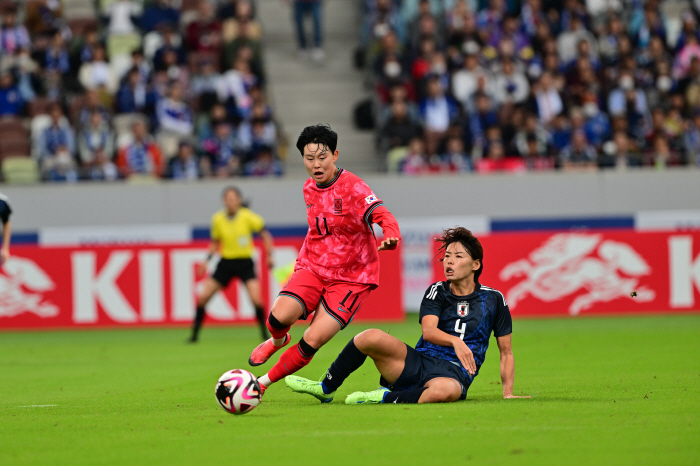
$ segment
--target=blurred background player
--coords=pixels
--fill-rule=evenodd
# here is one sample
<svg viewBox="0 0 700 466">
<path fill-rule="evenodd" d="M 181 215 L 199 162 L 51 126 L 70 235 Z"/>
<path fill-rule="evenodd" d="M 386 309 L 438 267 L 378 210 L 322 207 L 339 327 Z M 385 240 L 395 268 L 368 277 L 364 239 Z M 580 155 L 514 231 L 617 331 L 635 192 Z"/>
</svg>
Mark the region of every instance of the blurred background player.
<svg viewBox="0 0 700 466">
<path fill-rule="evenodd" d="M 0 194 L 0 219 L 2 222 L 2 245 L 0 248 L 0 266 L 2 266 L 10 256 L 11 226 L 10 219 L 9 219 L 12 212 L 7 196 L 1 193 Z"/>
<path fill-rule="evenodd" d="M 197 297 L 197 307 L 190 342 L 196 342 L 205 316 L 205 306 L 216 292 L 227 286 L 233 278 L 239 278 L 244 284 L 255 308 L 256 316 L 260 324 L 262 339 L 266 340 L 269 336 L 266 328 L 260 282 L 256 277 L 252 257 L 254 251 L 253 234 L 258 233 L 262 239 L 268 268 L 273 266 L 273 237 L 265 227 L 265 222 L 262 217 L 243 205 L 240 191 L 235 187 L 224 188 L 223 195 L 224 208 L 213 215 L 211 225 L 211 242 L 209 247 L 207 260 L 199 264 L 197 272 L 199 277 L 206 272 L 208 263 L 217 251 L 221 257 L 213 275 L 207 278 Z"/>
<path fill-rule="evenodd" d="M 378 329 L 366 330 L 352 339 L 332 364 L 321 382 L 294 376 L 285 377 L 286 384 L 294 391 L 311 394 L 323 402 L 331 402 L 335 392 L 349 375 L 361 366 L 368 356 L 372 359 L 381 375 L 381 388 L 370 392 L 355 392 L 346 397 L 346 404 L 373 403 L 420 403 L 451 402 L 465 399 L 468 389 L 484 361 L 491 332 L 495 335 L 500 353 L 500 370 L 504 398 L 522 398 L 513 395 L 514 361 L 511 345 L 512 319 L 503 293 L 480 284 L 477 279 L 483 270 L 483 249 L 478 239 L 466 228 L 447 229 L 437 241 L 442 243 L 440 250 L 444 251 L 443 267 L 446 281 L 432 284 L 428 289 L 421 303 L 419 320 L 422 327 L 422 335 L 414 349 L 398 339 Z"/>
<path fill-rule="evenodd" d="M 275 301 L 266 324 L 273 337 L 255 348 L 249 360 L 250 365 L 257 366 L 266 362 L 275 352 L 288 344 L 291 338 L 288 332 L 291 325 L 300 319 L 304 320 L 315 310 L 314 318 L 298 344 L 284 352 L 269 372 L 258 379 L 263 391 L 273 383 L 297 371 L 309 363 L 317 351 L 339 331 L 347 326 L 373 289 L 379 285 L 379 257 L 377 251 L 396 248 L 401 238 L 396 220 L 362 179 L 336 165 L 339 154 L 336 149 L 338 135 L 328 125 L 317 125 L 304 128 L 296 143 L 310 178 L 306 180 L 303 190 L 309 228 L 296 262 L 294 273 Z M 385 238 L 378 246 L 371 226 L 376 222 L 383 230 Z"/>
</svg>

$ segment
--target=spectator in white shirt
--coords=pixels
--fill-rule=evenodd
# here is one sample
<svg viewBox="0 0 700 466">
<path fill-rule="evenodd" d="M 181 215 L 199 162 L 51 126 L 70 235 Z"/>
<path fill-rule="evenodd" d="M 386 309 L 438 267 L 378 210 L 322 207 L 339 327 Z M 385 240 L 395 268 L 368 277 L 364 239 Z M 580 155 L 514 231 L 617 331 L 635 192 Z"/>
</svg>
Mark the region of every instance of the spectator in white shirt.
<svg viewBox="0 0 700 466">
<path fill-rule="evenodd" d="M 535 99 L 537 106 L 540 121 L 546 125 L 550 122 L 563 111 L 564 107 L 562 99 L 549 72 L 544 72 L 541 76 L 534 90 Z"/>
<path fill-rule="evenodd" d="M 453 74 L 452 83 L 452 93 L 457 100 L 461 103 L 464 108 L 469 108 L 472 96 L 479 88 L 479 78 L 485 78 L 487 84 L 483 91 L 490 95 L 493 95 L 493 80 L 490 72 L 479 64 L 478 55 L 478 45 L 472 41 L 471 45 L 465 46 L 474 53 L 468 53 L 464 61 L 464 68 Z M 471 49 L 468 47 L 477 47 Z"/>
<path fill-rule="evenodd" d="M 92 60 L 85 63 L 80 67 L 79 76 L 79 81 L 84 88 L 89 90 L 100 89 L 106 90 L 109 94 L 113 95 L 117 91 L 118 82 L 113 73 L 108 62 L 106 60 L 106 52 L 103 46 L 97 46 L 94 50 Z"/>
<path fill-rule="evenodd" d="M 109 21 L 107 29 L 110 35 L 123 35 L 137 33 L 136 23 L 142 14 L 142 2 L 130 0 L 117 0 L 110 3 L 106 8 L 105 15 Z"/>
<path fill-rule="evenodd" d="M 496 74 L 495 81 L 495 98 L 499 105 L 508 104 L 516 104 L 524 102 L 529 96 L 530 87 L 527 79 L 524 73 L 516 70 L 513 61 L 509 58 L 505 58 L 502 63 L 502 67 L 500 72 Z"/>
<path fill-rule="evenodd" d="M 158 125 L 161 130 L 181 136 L 188 136 L 192 134 L 194 126 L 192 112 L 189 107 L 182 99 L 182 90 L 179 84 L 174 82 L 170 86 L 168 97 L 160 100 L 156 105 L 156 117 Z"/>
<path fill-rule="evenodd" d="M 217 87 L 217 92 L 220 102 L 227 102 L 227 107 L 231 108 L 233 102 L 241 117 L 246 117 L 251 109 L 252 101 L 247 90 L 248 86 L 255 84 L 255 79 L 250 70 L 249 64 L 244 59 L 238 59 L 234 62 L 234 66 L 230 70 L 223 74 Z"/>
</svg>

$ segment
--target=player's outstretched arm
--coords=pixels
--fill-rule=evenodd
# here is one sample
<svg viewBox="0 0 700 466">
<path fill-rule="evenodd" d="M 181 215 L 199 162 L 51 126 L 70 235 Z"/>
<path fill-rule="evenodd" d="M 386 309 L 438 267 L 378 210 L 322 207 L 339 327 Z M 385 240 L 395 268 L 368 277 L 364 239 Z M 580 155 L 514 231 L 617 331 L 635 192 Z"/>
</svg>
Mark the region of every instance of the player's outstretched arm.
<svg viewBox="0 0 700 466">
<path fill-rule="evenodd" d="M 514 375 L 514 359 L 512 351 L 511 338 L 511 333 L 497 338 L 497 343 L 500 353 L 500 372 L 502 381 L 503 393 L 503 398 L 532 398 L 529 396 L 519 396 L 513 395 Z"/>
<path fill-rule="evenodd" d="M 382 241 L 378 247 L 378 251 L 387 250 L 392 250 L 396 248 L 401 238 L 391 237 L 390 238 L 386 238 Z"/>
<path fill-rule="evenodd" d="M 372 213 L 372 222 L 377 224 L 382 228 L 385 238 L 378 247 L 378 251 L 385 250 L 391 250 L 395 249 L 400 241 L 400 232 L 398 223 L 392 214 L 383 205 L 379 205 Z"/>
</svg>

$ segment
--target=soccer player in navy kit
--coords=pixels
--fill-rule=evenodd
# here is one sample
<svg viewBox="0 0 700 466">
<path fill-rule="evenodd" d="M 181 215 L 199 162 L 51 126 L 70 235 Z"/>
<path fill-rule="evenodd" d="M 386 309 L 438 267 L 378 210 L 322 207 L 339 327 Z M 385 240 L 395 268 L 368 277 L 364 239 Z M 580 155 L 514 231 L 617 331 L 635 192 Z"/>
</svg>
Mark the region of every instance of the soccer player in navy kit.
<svg viewBox="0 0 700 466">
<path fill-rule="evenodd" d="M 346 404 L 370 403 L 416 403 L 449 402 L 465 399 L 469 387 L 484 361 L 491 332 L 495 335 L 500 353 L 500 369 L 504 398 L 522 398 L 513 394 L 514 361 L 511 345 L 512 321 L 503 293 L 480 284 L 478 279 L 483 269 L 483 249 L 479 241 L 469 230 L 460 227 L 446 230 L 437 241 L 442 243 L 440 250 L 444 252 L 443 266 L 446 281 L 434 283 L 426 292 L 420 307 L 422 335 L 414 349 L 396 338 L 378 329 L 369 329 L 354 337 L 331 365 L 321 382 L 290 375 L 284 380 L 293 391 L 311 394 L 323 402 L 330 402 L 335 392 L 349 375 L 360 367 L 368 356 L 373 360 L 381 375 L 381 388 L 370 392 L 356 392 L 347 396 Z"/>
</svg>

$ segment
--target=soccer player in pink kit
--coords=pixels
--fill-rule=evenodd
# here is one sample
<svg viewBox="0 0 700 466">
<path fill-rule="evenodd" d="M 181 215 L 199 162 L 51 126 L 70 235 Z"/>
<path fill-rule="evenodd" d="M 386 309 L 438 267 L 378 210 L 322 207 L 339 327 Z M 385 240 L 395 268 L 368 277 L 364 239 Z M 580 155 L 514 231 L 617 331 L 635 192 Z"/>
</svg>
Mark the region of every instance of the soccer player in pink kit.
<svg viewBox="0 0 700 466">
<path fill-rule="evenodd" d="M 378 251 L 396 248 L 401 238 L 396 220 L 362 179 L 335 165 L 338 158 L 336 134 L 327 124 L 305 127 L 299 136 L 296 146 L 299 150 L 310 178 L 305 182 L 303 190 L 309 228 L 296 262 L 294 273 L 273 304 L 267 323 L 272 337 L 254 349 L 249 360 L 249 365 L 256 366 L 263 364 L 277 351 L 290 343 L 289 328 L 299 319 L 304 320 L 315 311 L 313 320 L 298 343 L 286 350 L 268 373 L 258 378 L 263 392 L 272 384 L 308 365 L 315 353 L 340 330 L 346 327 L 379 281 L 379 260 Z M 374 222 L 382 228 L 385 238 L 378 246 L 372 228 Z"/>
</svg>

